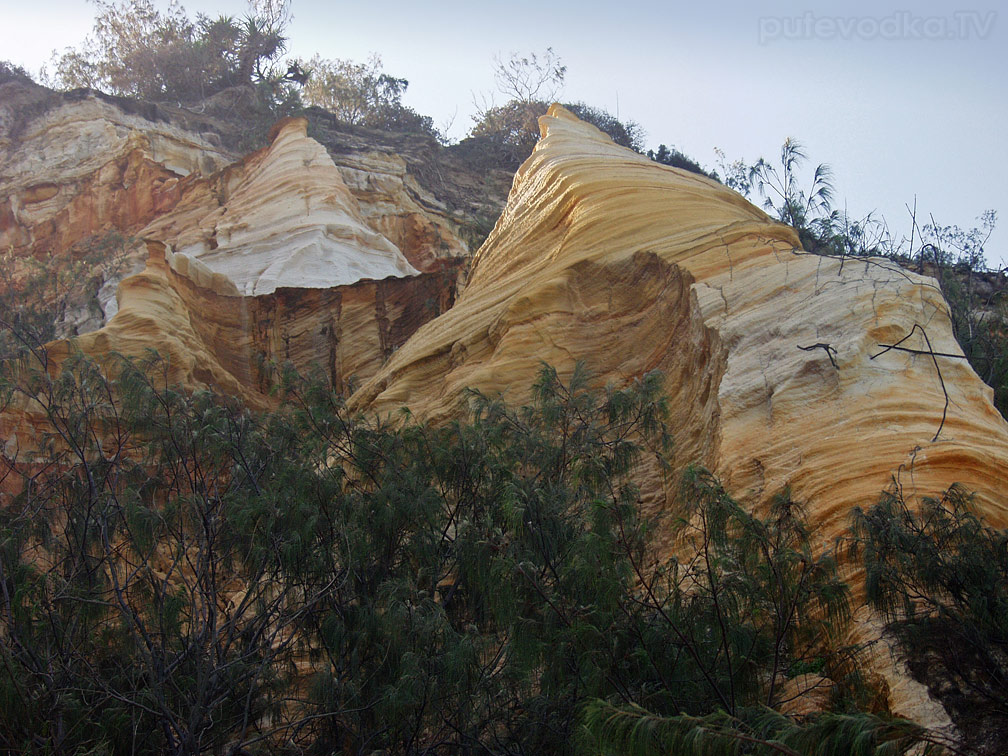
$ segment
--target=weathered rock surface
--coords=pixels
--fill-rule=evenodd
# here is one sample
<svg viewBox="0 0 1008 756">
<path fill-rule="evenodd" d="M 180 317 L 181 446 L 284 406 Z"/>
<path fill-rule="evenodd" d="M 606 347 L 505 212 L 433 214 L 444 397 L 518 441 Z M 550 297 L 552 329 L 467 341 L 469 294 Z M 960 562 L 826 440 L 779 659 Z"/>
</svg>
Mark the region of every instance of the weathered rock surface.
<svg viewBox="0 0 1008 756">
<path fill-rule="evenodd" d="M 451 310 L 422 327 L 351 400 L 359 406 L 387 412 L 406 404 L 418 415 L 439 418 L 458 412 L 463 387 L 474 387 L 522 402 L 541 360 L 569 374 L 577 360 L 585 360 L 602 382 L 621 384 L 654 368 L 665 372 L 674 415 L 677 464 L 700 462 L 715 472 L 729 489 L 756 507 L 787 486 L 807 507 L 827 544 L 846 530 L 852 507 L 872 505 L 895 477 L 907 497 L 939 494 L 956 481 L 977 492 L 979 509 L 993 526 L 1008 526 L 1004 492 L 1008 487 L 1008 426 L 992 405 L 992 393 L 971 370 L 952 334 L 947 307 L 935 282 L 882 259 L 843 261 L 803 253 L 794 233 L 715 181 L 655 163 L 618 146 L 556 105 L 540 121 L 544 138 L 517 174 L 506 209 L 474 262 L 468 285 Z M 935 722 L 922 689 L 888 668 L 897 706 Z M 670 505 L 656 469 L 643 474 L 645 507 L 652 514 Z M 942 357 L 884 348 L 910 335 L 900 346 L 926 351 L 932 349 Z"/>
<path fill-rule="evenodd" d="M 375 151 L 366 151 L 331 156 L 347 187 L 358 203 L 362 214 L 370 227 L 378 231 L 397 246 L 413 266 L 424 271 L 436 269 L 446 261 L 469 256 L 469 248 L 458 236 L 459 224 L 449 213 L 446 206 L 421 186 L 408 172 L 405 160 L 401 156 Z"/>
<path fill-rule="evenodd" d="M 1008 527 L 1003 491 L 1008 489 L 1008 428 L 953 338 L 945 303 L 935 282 L 882 259 L 837 260 L 805 254 L 793 232 L 718 183 L 637 156 L 555 105 L 541 121 L 543 139 L 515 177 L 508 203 L 489 238 L 477 253 L 464 291 L 456 298 L 461 269 L 467 262 L 459 212 L 420 183 L 412 171 L 419 159 L 367 148 L 354 137 L 329 150 L 307 137 L 301 120 L 280 123 L 269 146 L 235 163 L 213 134 L 181 129 L 86 94 L 53 104 L 52 95 L 0 89 L 0 244 L 24 255 L 63 250 L 109 227 L 143 239 L 144 270 L 121 281 L 105 327 L 80 336 L 76 344 L 89 356 L 140 355 L 153 346 L 169 359 L 170 379 L 189 387 L 213 387 L 259 407 L 269 406 L 261 364 L 290 358 L 300 369 L 322 369 L 336 386 L 364 380 L 350 400 L 355 407 L 389 413 L 407 404 L 416 415 L 440 420 L 457 414 L 469 386 L 521 403 L 543 360 L 567 374 L 584 359 L 600 382 L 621 384 L 654 369 L 663 371 L 674 414 L 675 464 L 701 463 L 715 472 L 731 492 L 758 507 L 785 487 L 807 505 L 827 544 L 845 530 L 852 507 L 870 505 L 894 479 L 908 497 L 940 493 L 956 481 L 977 492 L 978 508 L 993 526 Z M 893 667 L 885 669 L 898 711 L 934 723 L 943 716 L 908 677 Z M 0 414 L 0 432 L 8 456 L 28 450 L 37 419 L 26 406 Z M 666 510 L 671 496 L 656 469 L 644 468 L 641 482 L 646 515 Z M 71 348 L 61 341 L 49 347 L 57 361 Z M 867 633 L 875 620 L 862 609 L 861 628 Z M 659 539 L 658 550 L 670 553 L 674 545 Z"/>
<path fill-rule="evenodd" d="M 236 157 L 221 147 L 214 134 L 182 129 L 157 114 L 157 108 L 129 112 L 107 98 L 84 91 L 62 96 L 40 87 L 14 82 L 0 85 L 0 247 L 11 248 L 17 253 L 50 252 L 59 256 L 78 241 L 112 227 L 131 234 L 154 217 L 173 207 L 179 196 L 179 180 L 193 173 L 210 173 L 233 161 Z"/>
<path fill-rule="evenodd" d="M 577 359 L 585 359 L 603 381 L 622 383 L 651 369 L 674 369 L 667 385 L 690 416 L 678 418 L 682 462 L 702 460 L 718 472 L 731 490 L 764 499 L 787 485 L 811 504 L 831 535 L 844 525 L 850 506 L 871 502 L 897 472 L 905 487 L 931 493 L 959 481 L 978 491 L 993 523 L 1008 524 L 1008 513 L 997 494 L 1008 480 L 1008 426 L 990 403 L 991 391 L 974 375 L 952 335 L 946 306 L 936 283 L 883 259 L 837 260 L 804 253 L 791 231 L 713 180 L 657 164 L 614 144 L 600 132 L 555 106 L 542 121 L 544 137 L 517 175 L 508 206 L 486 244 L 477 253 L 467 287 L 451 310 L 423 327 L 353 399 L 360 405 L 387 411 L 403 404 L 434 418 L 455 412 L 462 388 L 471 386 L 519 399 L 543 359 L 569 371 Z M 944 392 L 931 356 L 883 348 L 910 334 L 916 324 L 925 330 L 937 358 L 950 403 L 943 426 Z M 919 328 L 902 347 L 927 350 Z"/>
<path fill-rule="evenodd" d="M 123 280 L 119 290 L 120 310 L 103 329 L 80 336 L 74 342 L 60 341 L 48 344 L 47 357 L 54 366 L 62 363 L 73 349 L 102 362 L 114 353 L 142 358 L 153 348 L 165 359 L 167 382 L 195 389 L 206 388 L 238 397 L 250 406 L 263 409 L 273 406 L 270 381 L 262 367 L 288 360 L 304 373 L 319 371 L 335 386 L 349 391 L 351 380 L 372 376 L 420 325 L 450 307 L 455 295 L 457 271 L 452 268 L 411 277 L 358 282 L 352 285 L 313 289 L 280 288 L 268 295 L 245 297 L 219 292 L 222 287 L 204 286 L 175 271 L 165 262 L 163 245 L 151 242 L 149 262 L 143 272 Z M 14 402 L 0 414 L 0 437 L 7 460 L 34 462 L 39 428 L 45 427 L 45 415 L 32 403 Z"/>
<path fill-rule="evenodd" d="M 311 108 L 309 134 L 326 147 L 367 218 L 376 218 L 372 223 L 400 248 L 416 268 L 427 270 L 423 259 L 433 252 L 439 258 L 456 254 L 445 229 L 463 240 L 466 250 L 474 250 L 484 240 L 502 211 L 513 177 L 513 172 L 489 165 L 458 145 L 444 147 L 428 134 L 388 132 L 341 124 L 325 111 Z M 423 242 L 418 249 L 413 240 Z M 405 238 L 397 228 L 407 231 Z M 416 232 L 427 226 L 422 235 Z"/>
<path fill-rule="evenodd" d="M 340 173 L 320 143 L 306 137 L 306 122 L 299 118 L 281 122 L 274 130 L 270 146 L 212 176 L 189 186 L 176 208 L 141 230 L 140 235 L 169 245 L 168 259 L 177 270 L 187 271 L 196 265 L 231 282 L 234 293 L 248 296 L 271 293 L 278 287 L 320 288 L 350 284 L 359 280 L 413 275 L 417 273 L 395 245 L 365 222 L 359 206 L 343 181 Z"/>
<path fill-rule="evenodd" d="M 238 162 L 229 133 L 237 128 L 223 116 L 241 117 L 241 104 L 206 102 L 200 114 L 163 105 L 134 102 L 85 90 L 61 94 L 22 81 L 0 85 L 0 247 L 17 259 L 37 258 L 47 265 L 67 266 L 112 230 L 124 238 L 166 236 L 168 260 L 188 271 L 191 259 L 204 263 L 210 271 L 224 272 L 242 293 L 268 293 L 279 287 L 325 287 L 422 271 L 459 270 L 469 247 L 458 235 L 465 213 L 453 212 L 416 180 L 402 157 L 337 130 L 325 130 L 332 155 L 315 141 L 306 139 L 304 122 L 276 134 L 285 149 L 260 151 Z M 115 290 L 122 279 L 143 269 L 146 253 L 142 244 L 115 250 L 117 257 L 98 278 L 72 295 L 58 316 L 57 335 L 74 336 L 96 330 L 117 312 Z"/>
<path fill-rule="evenodd" d="M 85 354 L 101 359 L 112 352 L 139 357 L 154 347 L 170 364 L 169 381 L 193 388 L 209 388 L 242 398 L 252 406 L 263 407 L 270 405 L 265 393 L 271 387 L 260 372 L 262 365 L 289 360 L 302 371 L 321 370 L 338 387 L 353 378 L 365 378 L 373 374 L 419 325 L 449 307 L 454 297 L 455 271 L 450 270 L 404 278 L 363 281 L 350 285 L 311 289 L 283 287 L 267 295 L 248 297 L 236 295 L 219 274 L 195 276 L 175 270 L 165 261 L 163 244 L 150 242 L 147 269 L 122 281 L 119 291 L 120 311 L 103 329 L 78 337 L 76 344 Z M 60 361 L 70 345 L 59 341 L 48 349 L 53 358 Z"/>
<path fill-rule="evenodd" d="M 306 122 L 292 118 L 277 124 L 266 147 L 233 163 L 198 134 L 122 110 L 114 101 L 86 93 L 70 100 L 42 88 L 20 85 L 0 93 L 0 121 L 7 155 L 0 181 L 0 205 L 10 208 L 9 223 L 0 227 L 17 258 L 45 254 L 53 266 L 71 258 L 73 245 L 111 227 L 138 240 L 118 277 L 73 298 L 62 315 L 64 332 L 78 336 L 75 347 L 60 341 L 49 345 L 48 354 L 57 364 L 74 348 L 100 360 L 114 353 L 141 357 L 152 347 L 168 359 L 169 380 L 193 388 L 210 388 L 239 396 L 253 406 L 268 406 L 262 365 L 289 360 L 302 371 L 322 370 L 335 385 L 370 377 L 419 325 L 451 306 L 465 262 L 466 245 L 453 234 L 450 222 L 418 204 L 417 197 L 436 210 L 439 203 L 402 169 L 402 161 L 380 152 L 367 157 L 379 178 L 368 180 L 360 167 L 343 169 L 356 185 L 355 196 L 323 146 L 306 136 Z M 0 419 L 0 427 L 8 446 L 30 452 L 35 420 L 29 407 L 11 407 Z M 394 227 L 399 222 L 422 229 L 408 238 L 430 272 L 419 274 L 397 247 L 375 227 Z M 438 249 L 425 251 L 424 229 L 437 229 Z M 31 117 L 18 116 L 18 107 L 37 108 Z M 32 175 L 33 161 L 45 164 Z M 343 161 L 360 159 L 353 151 Z"/>
</svg>

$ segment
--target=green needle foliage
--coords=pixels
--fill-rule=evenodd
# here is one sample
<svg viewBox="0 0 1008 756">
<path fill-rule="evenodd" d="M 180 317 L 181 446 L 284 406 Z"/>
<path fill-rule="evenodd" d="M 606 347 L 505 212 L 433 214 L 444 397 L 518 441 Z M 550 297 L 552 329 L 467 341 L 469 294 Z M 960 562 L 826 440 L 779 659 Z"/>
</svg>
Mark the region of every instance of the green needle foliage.
<svg viewBox="0 0 1008 756">
<path fill-rule="evenodd" d="M 25 476 L 19 495 L 4 503 L 0 532 L 4 641 L 0 649 L 0 694 L 5 702 L 0 739 L 6 749 L 23 752 L 196 753 L 222 750 L 264 719 L 280 713 L 279 683 L 290 676 L 281 662 L 290 655 L 292 622 L 315 601 L 279 577 L 282 565 L 275 557 L 252 551 L 232 526 L 231 511 L 248 493 L 250 482 L 235 465 L 251 441 L 240 412 L 207 394 L 188 395 L 155 383 L 157 361 L 145 366 L 122 363 L 114 383 L 95 364 L 73 356 L 56 378 L 22 367 L 14 390 L 44 408 L 49 427 L 34 465 L 9 464 L 7 477 Z"/>
<path fill-rule="evenodd" d="M 688 472 L 672 527 L 683 558 L 655 565 L 634 479 L 645 460 L 666 472 L 670 442 L 661 376 L 652 373 L 622 389 L 594 390 L 582 365 L 565 382 L 552 368 L 542 368 L 528 406 L 516 409 L 473 391 L 468 418 L 434 427 L 404 415 L 394 423 L 355 414 L 325 384 L 282 375 L 280 410 L 258 414 L 206 392 L 185 393 L 167 384 L 168 366 L 159 357 L 98 365 L 73 355 L 57 375 L 39 349 L 3 366 L 6 401 L 43 408 L 46 426 L 41 448 L 6 463 L 0 534 L 0 747 L 23 753 L 293 753 L 512 754 L 584 752 L 586 734 L 613 745 L 631 715 L 643 717 L 657 744 L 667 737 L 711 738 L 753 752 L 762 741 L 780 740 L 799 753 L 817 737 L 858 754 L 859 743 L 904 743 L 918 732 L 880 717 L 856 714 L 872 703 L 859 686 L 856 653 L 839 645 L 850 608 L 831 553 L 817 553 L 801 508 L 784 492 L 763 515 L 746 511 L 705 471 Z M 837 714 L 808 721 L 781 713 L 795 697 L 813 694 Z"/>
<path fill-rule="evenodd" d="M 692 656 L 716 661 L 703 676 L 714 683 L 716 703 L 731 714 L 739 707 L 758 703 L 773 707 L 785 702 L 784 681 L 810 670 L 838 679 L 846 657 L 830 655 L 839 651 L 850 617 L 849 587 L 839 578 L 833 553 L 812 554 L 812 533 L 806 523 L 804 509 L 785 491 L 775 497 L 765 518 L 749 512 L 732 499 L 708 472 L 690 469 L 684 480 L 684 511 L 677 528 L 688 558 L 675 564 L 663 597 L 676 626 L 688 628 L 688 638 L 701 638 L 714 646 Z"/>
<path fill-rule="evenodd" d="M 642 640 L 636 652 L 655 674 L 629 704 L 612 697 L 589 701 L 584 710 L 582 741 L 587 749 L 606 754 L 836 754 L 897 754 L 927 742 L 928 733 L 913 724 L 862 710 L 873 707 L 873 692 L 861 676 L 858 649 L 842 647 L 850 618 L 850 597 L 831 552 L 813 553 L 813 533 L 807 526 L 802 508 L 785 491 L 776 497 L 764 517 L 749 512 L 728 496 L 714 477 L 702 470 L 689 470 L 684 478 L 681 517 L 673 526 L 685 558 L 658 569 L 650 578 L 642 569 L 634 600 L 643 613 L 634 618 Z M 827 703 L 828 710 L 810 717 L 789 716 L 780 712 L 799 697 L 812 695 Z M 647 673 L 637 672 L 635 680 L 648 680 Z"/>
<path fill-rule="evenodd" d="M 879 503 L 867 511 L 855 511 L 852 530 L 851 553 L 864 559 L 867 599 L 880 610 L 905 651 L 912 671 L 940 698 L 963 733 L 980 735 L 976 747 L 981 752 L 1002 753 L 1008 730 L 1008 532 L 991 529 L 974 513 L 970 494 L 955 485 L 939 499 L 925 498 L 918 508 L 910 506 L 899 490 L 885 493 Z"/>
<path fill-rule="evenodd" d="M 892 756 L 906 753 L 913 747 L 918 754 L 941 754 L 940 745 L 928 742 L 928 731 L 907 720 L 886 718 L 864 713 L 824 713 L 797 720 L 767 708 L 744 709 L 734 717 L 721 710 L 702 717 L 684 715 L 669 717 L 656 716 L 636 707 L 622 708 L 595 701 L 587 707 L 585 717 L 586 741 L 600 752 L 633 756 L 650 756 L 654 754 L 675 754 L 679 756 L 735 756 L 740 753 L 761 756 Z"/>
<path fill-rule="evenodd" d="M 632 578 L 623 553 L 641 547 L 643 528 L 635 512 L 636 492 L 628 479 L 641 448 L 661 451 L 667 444 L 659 376 L 649 376 L 627 390 L 609 390 L 602 398 L 588 390 L 586 373 L 579 367 L 567 385 L 545 367 L 534 388 L 534 405 L 517 411 L 474 393 L 470 420 L 438 428 L 408 424 L 398 430 L 327 423 L 326 412 L 305 395 L 300 412 L 328 437 L 323 455 L 339 455 L 353 484 L 348 501 L 341 507 L 337 562 L 348 565 L 347 579 L 333 595 L 330 619 L 317 627 L 319 658 L 314 689 L 319 712 L 333 712 L 316 733 L 318 749 L 349 742 L 401 752 L 478 749 L 496 752 L 565 752 L 573 738 L 579 701 L 612 685 L 617 657 L 609 637 Z"/>
<path fill-rule="evenodd" d="M 764 207 L 781 221 L 793 227 L 801 233 L 807 229 L 813 218 L 822 213 L 828 213 L 833 199 L 832 171 L 828 165 L 820 164 L 815 168 L 812 181 L 807 191 L 801 187 L 800 168 L 807 158 L 802 145 L 794 138 L 787 138 L 782 146 L 779 165 L 760 158 L 749 170 L 748 186 L 757 187 L 764 200 Z"/>
</svg>

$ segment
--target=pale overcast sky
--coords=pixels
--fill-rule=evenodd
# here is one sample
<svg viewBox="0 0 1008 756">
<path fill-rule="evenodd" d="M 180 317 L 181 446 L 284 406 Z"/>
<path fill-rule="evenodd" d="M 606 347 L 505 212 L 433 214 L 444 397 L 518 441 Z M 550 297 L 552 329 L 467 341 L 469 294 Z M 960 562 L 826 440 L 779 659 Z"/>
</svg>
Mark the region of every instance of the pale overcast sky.
<svg viewBox="0 0 1008 756">
<path fill-rule="evenodd" d="M 582 100 L 641 123 L 651 145 L 672 144 L 708 167 L 715 167 L 714 147 L 721 147 L 729 158 L 775 157 L 785 136 L 802 140 L 812 161 L 832 164 L 840 202 L 854 214 L 882 211 L 895 231 L 909 231 L 909 218 L 903 204 L 917 202 L 921 215 L 932 213 L 940 223 L 971 227 L 986 208 L 999 212 L 999 227 L 988 247 L 988 262 L 995 265 L 1008 258 L 1008 142 L 1003 136 L 1008 120 L 1008 19 L 994 0 L 968 5 L 946 2 L 894 2 L 696 2 L 686 4 L 640 0 L 600 3 L 581 0 L 422 3 L 415 0 L 293 0 L 290 53 L 364 60 L 372 51 L 381 54 L 388 72 L 411 81 L 404 101 L 441 124 L 455 115 L 453 135 L 461 136 L 471 123 L 473 93 L 492 91 L 492 55 L 543 50 L 550 45 L 568 67 L 563 100 Z M 0 1 L 0 55 L 35 72 L 58 49 L 79 43 L 91 28 L 95 6 L 80 0 Z M 190 0 L 182 4 L 190 12 L 243 14 L 245 0 Z"/>
</svg>

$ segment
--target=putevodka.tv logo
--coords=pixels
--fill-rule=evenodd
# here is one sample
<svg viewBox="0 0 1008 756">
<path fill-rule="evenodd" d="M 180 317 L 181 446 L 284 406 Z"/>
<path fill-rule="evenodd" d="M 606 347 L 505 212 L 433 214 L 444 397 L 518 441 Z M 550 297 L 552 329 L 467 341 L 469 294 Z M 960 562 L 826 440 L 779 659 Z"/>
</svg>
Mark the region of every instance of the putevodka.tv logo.
<svg viewBox="0 0 1008 756">
<path fill-rule="evenodd" d="M 785 17 L 760 17 L 759 22 L 759 43 L 763 44 L 783 40 L 923 40 L 927 41 L 946 40 L 986 40 L 992 32 L 997 15 L 996 11 L 957 11 L 948 16 L 921 16 L 909 11 L 900 11 L 884 17 L 858 16 L 842 17 L 817 15 L 810 11 L 801 16 Z"/>
</svg>

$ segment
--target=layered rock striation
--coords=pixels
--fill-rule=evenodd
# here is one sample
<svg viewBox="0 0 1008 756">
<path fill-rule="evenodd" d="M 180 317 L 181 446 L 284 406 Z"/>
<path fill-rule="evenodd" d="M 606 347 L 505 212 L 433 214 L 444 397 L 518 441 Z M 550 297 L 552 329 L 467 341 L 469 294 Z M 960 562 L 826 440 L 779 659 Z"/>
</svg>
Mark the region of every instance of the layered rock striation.
<svg viewBox="0 0 1008 756">
<path fill-rule="evenodd" d="M 239 160 L 229 134 L 239 127 L 223 116 L 220 102 L 204 103 L 205 114 L 107 96 L 86 89 L 60 94 L 23 81 L 0 84 L 0 248 L 15 260 L 14 275 L 25 274 L 27 259 L 77 274 L 81 257 L 103 257 L 97 279 L 74 293 L 56 333 L 79 336 L 102 327 L 117 311 L 116 290 L 120 280 L 144 269 L 146 250 L 141 238 L 165 242 L 165 257 L 177 270 L 221 272 L 242 295 L 269 294 L 278 287 L 323 288 L 390 276 L 413 276 L 419 271 L 460 271 L 469 255 L 468 244 L 457 235 L 465 215 L 451 211 L 413 176 L 406 161 L 384 144 L 380 150 L 349 133 L 324 129 L 330 149 L 307 137 L 305 121 L 288 122 L 270 135 L 270 147 Z M 116 250 L 103 240 L 111 232 L 116 233 Z M 223 113 L 241 108 L 233 102 Z"/>
<path fill-rule="evenodd" d="M 306 136 L 306 122 L 302 119 L 290 119 L 279 123 L 272 133 L 270 146 L 210 177 L 191 185 L 175 209 L 144 228 L 139 235 L 170 245 L 168 260 L 176 270 L 195 272 L 196 266 L 229 281 L 236 295 L 251 296 L 271 293 L 279 287 L 320 288 L 351 284 L 359 280 L 414 275 L 418 272 L 390 240 L 366 224 L 359 206 L 323 146 Z"/>
<path fill-rule="evenodd" d="M 333 152 L 308 137 L 304 120 L 284 120 L 274 129 L 268 146 L 235 162 L 209 135 L 141 123 L 98 98 L 80 97 L 19 121 L 8 103 L 0 112 L 0 242 L 21 255 L 63 249 L 109 226 L 136 236 L 143 270 L 120 281 L 103 328 L 48 346 L 57 363 L 74 347 L 101 360 L 115 353 L 141 357 L 152 346 L 168 359 L 169 380 L 191 388 L 213 387 L 261 408 L 271 406 L 263 365 L 288 359 L 304 371 L 321 369 L 334 385 L 349 388 L 352 376 L 364 382 L 349 399 L 355 408 L 387 414 L 407 405 L 416 416 L 442 421 L 464 411 L 465 389 L 475 388 L 522 403 L 542 361 L 567 374 L 583 359 L 601 384 L 624 384 L 652 370 L 662 370 L 673 413 L 676 466 L 700 463 L 716 473 L 728 489 L 756 508 L 787 487 L 806 506 L 826 545 L 845 532 L 852 507 L 871 505 L 883 489 L 897 484 L 908 498 L 939 494 L 955 482 L 977 492 L 977 507 L 992 526 L 1008 527 L 1008 427 L 954 340 L 947 306 L 935 282 L 883 259 L 836 259 L 806 254 L 793 232 L 714 180 L 655 163 L 622 147 L 556 105 L 541 120 L 542 140 L 515 177 L 505 210 L 475 257 L 464 290 L 458 290 L 468 251 L 451 212 L 410 174 L 405 158 L 359 148 Z M 8 456 L 29 448 L 38 419 L 27 405 L 9 407 L 0 417 Z M 939 720 L 924 694 L 894 668 L 887 669 L 898 710 L 926 722 Z M 657 466 L 645 463 L 640 478 L 645 515 L 667 512 L 673 496 Z M 667 555 L 676 547 L 658 533 L 656 548 Z"/>
<path fill-rule="evenodd" d="M 797 497 L 809 502 L 829 537 L 839 534 L 852 506 L 870 504 L 897 474 L 908 495 L 939 492 L 958 481 L 977 491 L 986 514 L 994 525 L 1008 525 L 1008 512 L 999 495 L 1008 481 L 1008 426 L 991 404 L 991 390 L 972 372 L 953 336 L 947 307 L 935 282 L 881 258 L 839 260 L 805 253 L 793 232 L 715 181 L 656 163 L 614 144 L 603 134 L 555 105 L 541 120 L 543 139 L 517 174 L 507 207 L 488 240 L 476 255 L 467 287 L 451 310 L 422 327 L 353 398 L 358 405 L 388 411 L 402 405 L 436 419 L 456 412 L 465 386 L 521 399 L 542 360 L 569 372 L 577 360 L 585 360 L 602 382 L 623 383 L 655 368 L 665 371 L 677 418 L 679 462 L 702 462 L 718 473 L 729 489 L 762 501 L 789 485 Z M 885 348 L 906 337 L 898 350 Z"/>
<path fill-rule="evenodd" d="M 76 323 L 74 342 L 58 341 L 46 346 L 50 364 L 58 365 L 74 349 L 101 361 L 116 355 L 140 358 L 153 348 L 168 360 L 168 380 L 190 388 L 210 388 L 240 397 L 253 407 L 270 407 L 268 366 L 288 360 L 304 372 L 321 370 L 337 387 L 371 376 L 420 324 L 446 309 L 454 299 L 468 251 L 437 204 L 402 168 L 402 160 L 378 154 L 367 157 L 379 177 L 372 182 L 360 168 L 338 168 L 323 146 L 307 137 L 304 119 L 287 119 L 274 126 L 267 146 L 237 161 L 213 146 L 217 139 L 122 109 L 115 101 L 87 92 L 70 98 L 17 82 L 0 93 L 0 148 L 6 151 L 0 183 L 0 207 L 8 208 L 0 231 L 15 261 L 45 255 L 48 266 L 71 265 L 77 243 L 110 229 L 129 236 L 128 259 L 117 275 L 94 291 L 104 312 Z M 9 407 L 0 422 L 8 446 L 30 452 L 36 424 L 31 406 Z M 408 220 L 418 232 L 399 234 L 426 272 L 420 272 L 380 229 L 401 227 Z M 345 171 L 355 185 L 352 192 L 343 179 Z M 436 251 L 424 246 L 439 239 Z M 19 106 L 31 117 L 17 116 Z"/>
<path fill-rule="evenodd" d="M 66 253 L 73 244 L 111 227 L 131 234 L 157 216 L 173 208 L 179 198 L 184 178 L 195 173 L 209 174 L 232 162 L 238 157 L 222 147 L 216 134 L 177 126 L 154 106 L 125 108 L 125 103 L 84 90 L 64 95 L 20 82 L 0 84 L 0 246 L 17 254 Z"/>
<path fill-rule="evenodd" d="M 759 507 L 785 488 L 806 505 L 826 547 L 846 532 L 852 507 L 872 505 L 884 489 L 897 484 L 908 499 L 941 493 L 956 482 L 977 493 L 977 507 L 992 526 L 1008 527 L 1004 490 L 1008 489 L 1008 426 L 993 406 L 991 390 L 973 372 L 953 336 L 948 308 L 935 280 L 906 271 L 888 259 L 834 259 L 805 253 L 791 229 L 776 222 L 735 193 L 701 176 L 661 165 L 613 144 L 605 135 L 555 105 L 541 120 L 542 140 L 517 175 L 504 213 L 475 259 L 468 285 L 451 310 L 423 326 L 353 398 L 351 403 L 386 413 L 407 404 L 415 414 L 437 419 L 462 412 L 463 388 L 472 387 L 521 403 L 542 360 L 568 374 L 583 359 L 602 383 L 624 384 L 650 370 L 663 370 L 672 407 L 676 465 L 702 463 L 749 506 Z M 887 655 L 877 663 L 889 682 L 896 710 L 927 723 L 948 722 L 942 710 Z M 668 511 L 674 497 L 657 467 L 645 464 L 639 475 L 646 515 Z M 859 633 L 866 638 L 877 621 L 862 610 Z M 667 556 L 676 549 L 658 531 L 656 548 Z"/>
</svg>

